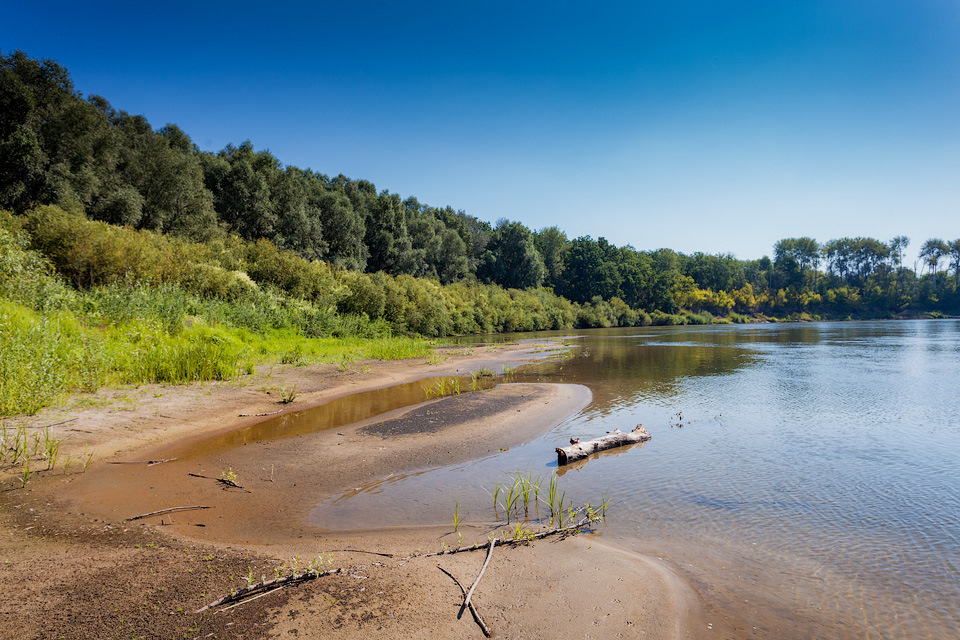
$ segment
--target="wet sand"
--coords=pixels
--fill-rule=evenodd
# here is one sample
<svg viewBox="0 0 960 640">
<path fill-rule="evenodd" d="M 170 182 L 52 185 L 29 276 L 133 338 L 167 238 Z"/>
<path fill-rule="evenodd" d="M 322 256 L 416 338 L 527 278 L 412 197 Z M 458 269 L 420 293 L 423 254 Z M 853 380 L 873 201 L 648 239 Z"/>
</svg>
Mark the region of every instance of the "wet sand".
<svg viewBox="0 0 960 640">
<path fill-rule="evenodd" d="M 74 637 L 103 637 L 125 623 L 102 616 L 102 610 L 131 608 L 151 589 L 154 570 L 192 584 L 181 587 L 179 611 L 147 612 L 134 628 L 147 637 L 168 637 L 189 623 L 191 629 L 235 637 L 363 638 L 370 637 L 481 637 L 468 613 L 458 620 L 459 590 L 431 558 L 401 559 L 416 550 L 456 544 L 451 525 L 338 532 L 309 521 L 307 506 L 348 486 L 435 465 L 473 459 L 534 438 L 587 404 L 590 391 L 577 385 L 507 384 L 492 390 L 447 397 L 332 429 L 224 448 L 223 436 L 265 420 L 233 418 L 234 414 L 275 411 L 275 402 L 251 401 L 242 387 L 199 394 L 193 417 L 165 429 L 166 417 L 142 415 L 155 410 L 138 406 L 138 417 L 99 415 L 99 428 L 88 414 L 66 426 L 84 432 L 115 462 L 178 457 L 176 461 L 152 466 L 96 464 L 86 473 L 54 476 L 5 495 L 2 554 L 15 560 L 0 576 L 0 588 L 26 581 L 89 594 L 93 607 L 65 619 L 62 601 L 38 588 L 31 606 L 0 605 L 0 629 L 24 628 L 23 637 L 42 637 L 68 623 Z M 692 588 L 658 562 L 617 549 L 594 535 L 497 549 L 474 599 L 496 637 L 520 638 L 642 637 L 647 638 L 733 637 Z M 358 391 L 425 376 L 464 372 L 499 361 L 520 362 L 533 356 L 529 347 L 451 356 L 441 367 L 424 363 L 389 363 L 370 374 L 289 370 L 284 373 L 305 386 L 301 409 Z M 186 616 L 186 612 L 243 583 L 235 571 L 245 561 L 265 573 L 271 563 L 327 554 L 347 572 L 268 596 L 223 615 Z M 438 562 L 469 587 L 484 560 L 483 551 L 441 557 Z M 90 573 L 126 566 L 130 582 L 141 590 L 127 593 L 86 586 Z M 201 577 L 181 554 L 149 555 L 164 547 L 183 547 L 195 564 L 208 557 L 222 557 L 218 568 Z M 126 524 L 126 517 L 183 504 L 212 506 Z M 194 388 L 164 388 L 165 405 L 154 413 L 188 410 L 189 403 L 177 392 Z M 484 540 L 492 531 L 489 522 L 460 527 L 465 541 Z M 216 480 L 228 468 L 244 489 L 226 488 Z M 73 545 L 82 545 L 84 561 L 63 546 L 68 543 L 46 533 L 54 528 Z M 70 556 L 62 571 L 47 558 Z M 138 536 L 155 541 L 145 546 L 127 544 Z M 38 561 L 52 573 L 35 575 Z M 396 554 L 386 557 L 346 549 Z M 92 530 L 103 537 L 84 543 Z"/>
</svg>

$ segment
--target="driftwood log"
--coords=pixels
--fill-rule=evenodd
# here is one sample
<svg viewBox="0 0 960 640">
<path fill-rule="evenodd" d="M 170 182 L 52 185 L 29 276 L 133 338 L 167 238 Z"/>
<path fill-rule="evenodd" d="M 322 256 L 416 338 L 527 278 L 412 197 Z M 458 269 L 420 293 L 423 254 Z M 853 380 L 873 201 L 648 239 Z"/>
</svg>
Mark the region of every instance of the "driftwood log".
<svg viewBox="0 0 960 640">
<path fill-rule="evenodd" d="M 578 438 L 571 438 L 571 446 L 561 447 L 556 448 L 559 464 L 564 465 L 585 458 L 591 454 L 609 449 L 627 445 L 645 442 L 651 439 L 650 434 L 639 424 L 632 432 L 622 432 L 618 429 L 608 435 L 584 442 L 580 442 Z"/>
</svg>

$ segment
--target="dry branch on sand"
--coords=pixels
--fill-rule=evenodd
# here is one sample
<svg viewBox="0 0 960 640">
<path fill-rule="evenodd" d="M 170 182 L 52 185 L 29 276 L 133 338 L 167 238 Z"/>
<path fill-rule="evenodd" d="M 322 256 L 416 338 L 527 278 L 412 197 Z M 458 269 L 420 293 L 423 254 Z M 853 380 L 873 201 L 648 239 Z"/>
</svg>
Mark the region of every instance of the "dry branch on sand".
<svg viewBox="0 0 960 640">
<path fill-rule="evenodd" d="M 628 433 L 617 430 L 605 436 L 583 442 L 576 438 L 571 438 L 571 446 L 556 448 L 559 464 L 564 465 L 585 458 L 592 454 L 609 449 L 627 445 L 645 442 L 651 439 L 650 435 L 639 423 L 634 430 Z"/>
<path fill-rule="evenodd" d="M 467 605 L 474 619 L 486 637 L 491 637 L 491 632 L 483 620 L 478 611 L 471 601 Z M 437 568 L 450 577 L 460 589 L 464 600 L 466 599 L 467 593 L 460 581 L 451 573 L 438 564 Z"/>
<path fill-rule="evenodd" d="M 492 557 L 494 547 L 496 543 L 496 539 L 492 539 L 490 542 L 488 554 L 477 578 L 465 597 L 463 606 L 466 607 L 470 605 L 471 598 L 481 579 Z"/>
<path fill-rule="evenodd" d="M 292 575 L 256 583 L 227 594 L 194 612 L 200 613 L 221 605 L 248 599 L 255 595 L 281 587 L 288 586 L 330 575 L 342 573 L 345 569 L 339 568 L 330 570 L 320 571 L 309 570 L 302 574 L 292 574 Z"/>
<path fill-rule="evenodd" d="M 284 586 L 290 586 L 321 577 L 344 572 L 343 567 L 338 569 L 322 571 L 309 570 L 303 574 L 296 574 L 252 584 L 224 596 L 199 609 L 194 613 L 200 613 L 220 605 L 249 599 L 252 596 Z M 531 541 L 555 535 L 567 536 L 580 532 L 589 525 L 602 520 L 602 516 L 587 516 L 577 523 L 566 527 L 552 529 L 527 536 L 522 539 L 513 540 L 507 539 L 500 542 L 501 546 L 506 545 L 517 545 Z M 402 560 L 407 561 L 417 558 L 429 557 L 481 550 L 488 548 L 488 556 L 484 566 L 484 570 L 497 540 L 493 539 L 488 546 L 474 545 L 470 547 L 461 547 L 428 554 L 409 556 Z M 475 588 L 484 571 L 481 572 L 471 591 Z M 350 550 L 356 552 L 360 550 Z"/>
<path fill-rule="evenodd" d="M 166 458 L 168 459 L 149 460 L 127 461 L 108 461 L 107 464 L 112 464 L 116 465 L 121 464 L 145 464 L 148 466 L 152 466 L 169 462 L 176 461 L 178 458 Z"/>
<path fill-rule="evenodd" d="M 194 510 L 209 509 L 213 507 L 207 506 L 198 505 L 194 506 L 185 506 L 168 508 L 143 514 L 138 515 L 127 519 L 127 521 L 132 521 L 158 515 L 187 510 Z"/>
</svg>

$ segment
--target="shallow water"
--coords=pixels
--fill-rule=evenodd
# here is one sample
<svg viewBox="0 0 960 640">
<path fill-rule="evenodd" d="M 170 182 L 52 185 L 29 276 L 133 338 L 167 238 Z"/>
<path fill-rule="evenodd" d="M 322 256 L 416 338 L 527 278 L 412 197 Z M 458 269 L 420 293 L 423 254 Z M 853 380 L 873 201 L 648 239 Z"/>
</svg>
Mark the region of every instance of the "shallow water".
<svg viewBox="0 0 960 640">
<path fill-rule="evenodd" d="M 613 500 L 603 535 L 626 547 L 663 557 L 748 637 L 848 638 L 960 638 L 960 321 L 922 321 L 653 328 L 578 332 L 572 360 L 535 366 L 512 379 L 582 383 L 593 390 L 593 402 L 581 412 L 533 442 L 478 461 L 383 479 L 319 502 L 310 519 L 343 529 L 452 520 L 455 501 L 460 499 L 462 519 L 492 520 L 492 485 L 521 469 L 546 478 L 557 469 L 554 451 L 572 436 L 590 437 L 642 423 L 654 437 L 649 443 L 595 459 L 562 475 L 561 486 L 574 501 L 596 501 L 604 494 Z"/>
</svg>

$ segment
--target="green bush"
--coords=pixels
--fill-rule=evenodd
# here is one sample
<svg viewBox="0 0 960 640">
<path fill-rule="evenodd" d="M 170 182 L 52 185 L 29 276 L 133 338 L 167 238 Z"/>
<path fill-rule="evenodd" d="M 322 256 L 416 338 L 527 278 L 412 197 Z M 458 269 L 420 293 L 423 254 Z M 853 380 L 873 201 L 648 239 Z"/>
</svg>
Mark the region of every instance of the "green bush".
<svg viewBox="0 0 960 640">
<path fill-rule="evenodd" d="M 685 316 L 677 314 L 670 314 L 657 310 L 655 310 L 651 315 L 651 324 L 661 326 L 683 325 L 687 324 L 687 319 Z"/>
</svg>

